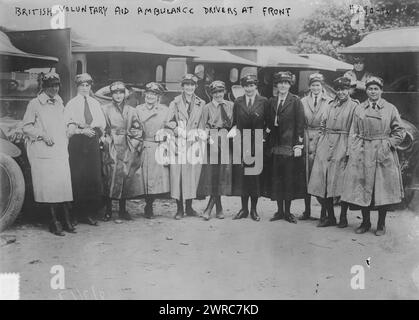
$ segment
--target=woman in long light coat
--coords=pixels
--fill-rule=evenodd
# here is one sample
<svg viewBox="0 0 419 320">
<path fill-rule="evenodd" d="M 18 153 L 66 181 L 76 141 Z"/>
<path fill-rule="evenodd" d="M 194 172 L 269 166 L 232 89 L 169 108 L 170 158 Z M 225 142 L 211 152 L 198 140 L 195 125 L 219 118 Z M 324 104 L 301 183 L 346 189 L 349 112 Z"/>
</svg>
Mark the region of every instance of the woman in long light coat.
<svg viewBox="0 0 419 320">
<path fill-rule="evenodd" d="M 202 116 L 205 104 L 205 102 L 194 94 L 197 84 L 197 77 L 187 73 L 182 80 L 182 94 L 176 97 L 169 105 L 170 115 L 170 120 L 167 127 L 173 130 L 177 140 L 181 145 L 177 144 L 176 157 L 176 162 L 170 164 L 170 175 L 171 197 L 177 200 L 177 212 L 174 219 L 181 219 L 185 213 L 189 216 L 196 216 L 198 215 L 192 207 L 192 201 L 197 195 L 197 189 L 201 171 L 202 163 L 192 163 L 188 159 L 187 152 L 194 150 L 193 143 L 200 143 L 199 138 L 196 134 L 199 130 L 205 131 L 205 122 Z M 185 200 L 185 212 L 183 205 L 183 200 Z"/>
<path fill-rule="evenodd" d="M 112 103 L 103 106 L 103 110 L 107 124 L 105 129 L 103 161 L 104 184 L 106 200 L 106 212 L 104 218 L 105 221 L 109 221 L 112 216 L 112 199 L 119 199 L 119 216 L 127 221 L 132 219 L 126 209 L 126 199 L 132 198 L 136 196 L 135 191 L 131 188 L 127 182 L 128 178 L 133 172 L 132 168 L 137 166 L 137 162 L 140 160 L 139 152 L 142 141 L 142 128 L 135 109 L 125 103 L 126 88 L 124 83 L 118 81 L 111 84 L 110 89 L 112 96 Z"/>
<path fill-rule="evenodd" d="M 160 163 L 156 157 L 156 153 L 163 142 L 161 133 L 170 115 L 169 108 L 159 103 L 160 97 L 164 90 L 160 84 L 152 82 L 146 85 L 145 92 L 145 103 L 136 107 L 136 112 L 144 132 L 142 149 L 140 155 L 139 167 L 132 176 L 128 177 L 128 183 L 136 195 L 144 195 L 146 203 L 144 210 L 144 214 L 146 218 L 150 219 L 154 218 L 153 211 L 153 202 L 156 197 L 170 192 L 170 177 L 168 165 Z"/>
<path fill-rule="evenodd" d="M 333 201 L 333 197 L 340 197 L 342 194 L 344 172 L 347 162 L 347 156 L 348 144 L 350 143 L 349 134 L 355 109 L 358 105 L 357 101 L 352 99 L 349 95 L 349 90 L 351 86 L 350 79 L 341 77 L 333 81 L 337 96 L 330 104 L 330 107 L 324 115 L 321 122 L 322 132 L 317 145 L 317 149 L 308 187 L 308 193 L 322 199 L 322 210 L 327 210 L 327 218 L 320 221 L 318 227 L 324 227 L 336 225 L 336 219 L 334 214 Z M 347 226 L 347 220 L 346 216 L 348 208 L 347 203 L 342 203 L 339 227 L 343 228 Z"/>
<path fill-rule="evenodd" d="M 63 236 L 63 228 L 57 216 L 57 209 L 60 204 L 64 211 L 64 230 L 74 233 L 75 229 L 70 220 L 69 204 L 73 199 L 69 161 L 67 129 L 64 113 L 64 108 L 62 99 L 58 94 L 60 83 L 60 79 L 57 73 L 51 72 L 44 75 L 42 81 L 42 91 L 38 96 L 30 101 L 22 121 L 24 125 L 22 129 L 27 139 L 27 153 L 31 168 L 34 196 L 34 200 L 39 203 L 47 204 L 50 209 L 52 221 L 51 220 L 50 231 L 56 235 Z"/>
<path fill-rule="evenodd" d="M 390 205 L 401 202 L 404 194 L 400 166 L 396 149 L 399 144 L 404 140 L 405 132 L 399 113 L 394 105 L 381 98 L 383 82 L 379 77 L 370 77 L 366 83 L 368 99 L 358 106 L 355 112 L 351 130 L 352 142 L 349 148 L 349 160 L 345 173 L 342 200 L 361 207 L 363 219 L 360 227 L 356 229 L 356 233 L 365 233 L 371 228 L 370 215 L 370 210 L 378 210 L 378 219 L 376 235 L 383 235 L 385 231 L 385 217 Z"/>
<path fill-rule="evenodd" d="M 320 137 L 320 124 L 323 116 L 329 108 L 330 98 L 323 89 L 324 78 L 322 74 L 318 73 L 310 74 L 309 81 L 309 85 L 310 93 L 301 99 L 302 104 L 304 108 L 305 123 L 304 134 L 304 147 L 306 182 L 308 184 L 316 153 L 317 144 Z M 307 194 L 304 200 L 305 202 L 305 212 L 298 218 L 301 220 L 306 220 L 310 219 L 311 213 L 311 195 Z M 324 220 L 326 216 L 326 213 L 322 206 L 320 220 Z M 321 198 L 317 199 L 321 202 Z"/>
</svg>

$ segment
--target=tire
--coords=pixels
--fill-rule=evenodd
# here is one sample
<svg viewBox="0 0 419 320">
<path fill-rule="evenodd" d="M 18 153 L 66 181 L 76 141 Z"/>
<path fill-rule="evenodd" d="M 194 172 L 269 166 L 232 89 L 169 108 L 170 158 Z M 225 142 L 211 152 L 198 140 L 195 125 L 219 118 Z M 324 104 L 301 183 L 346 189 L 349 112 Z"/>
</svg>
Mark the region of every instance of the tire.
<svg viewBox="0 0 419 320">
<path fill-rule="evenodd" d="M 23 204 L 25 192 L 25 185 L 23 175 L 19 166 L 10 156 L 0 153 L 0 190 L 1 194 L 0 199 L 0 233 L 14 222 L 21 210 Z"/>
</svg>

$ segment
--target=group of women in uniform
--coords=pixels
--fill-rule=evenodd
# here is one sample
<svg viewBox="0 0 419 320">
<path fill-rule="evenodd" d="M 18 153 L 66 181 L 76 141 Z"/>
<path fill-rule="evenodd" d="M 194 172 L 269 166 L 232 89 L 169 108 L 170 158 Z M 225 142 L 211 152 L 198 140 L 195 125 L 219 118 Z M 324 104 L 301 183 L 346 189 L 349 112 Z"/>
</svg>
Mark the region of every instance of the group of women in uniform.
<svg viewBox="0 0 419 320">
<path fill-rule="evenodd" d="M 50 231 L 57 235 L 64 235 L 63 231 L 76 232 L 69 205 L 87 224 L 98 225 L 95 216 L 105 195 L 105 221 L 112 219 L 112 200 L 119 200 L 119 218 L 128 220 L 132 219 L 126 208 L 126 199 L 145 197 L 144 217 L 153 218 L 153 203 L 155 199 L 169 194 L 177 203 L 176 219 L 199 214 L 192 208 L 192 200 L 209 196 L 207 207 L 201 215 L 206 220 L 210 220 L 215 205 L 217 219 L 225 218 L 220 196 L 241 196 L 241 208 L 233 219 L 250 217 L 256 221 L 260 220 L 257 210 L 258 197 L 263 196 L 276 201 L 278 208 L 271 221 L 283 219 L 296 224 L 297 220 L 290 210 L 292 199 L 305 199 L 305 210 L 300 219 L 305 221 L 311 217 L 311 195 L 316 196 L 321 205 L 320 227 L 336 225 L 333 200 L 340 196 L 342 207 L 338 227 L 347 227 L 346 212 L 351 204 L 362 210 L 363 221 L 357 232 L 362 233 L 371 229 L 369 210 L 380 210 L 376 235 L 384 234 L 385 216 L 389 205 L 400 202 L 403 195 L 400 170 L 395 149 L 403 140 L 404 132 L 397 109 L 380 97 L 383 85 L 381 78 L 371 77 L 366 84 L 368 99 L 360 104 L 349 96 L 350 79 L 342 77 L 335 80 L 336 98 L 331 100 L 323 89 L 323 75 L 316 73 L 311 75 L 309 81 L 310 93 L 302 99 L 288 91 L 294 83 L 294 76 L 289 72 L 278 72 L 273 76 L 278 95 L 268 100 L 258 94 L 256 75 L 245 75 L 241 81 L 245 94 L 232 102 L 225 100 L 225 83 L 215 80 L 209 87 L 213 99 L 207 104 L 195 94 L 198 80 L 195 75 L 187 74 L 182 79 L 182 93 L 167 106 L 160 104 L 160 97 L 165 90 L 160 84 L 152 82 L 145 86 L 145 103 L 134 108 L 126 103 L 127 87 L 120 81 L 110 84 L 111 103 L 101 106 L 90 94 L 93 79 L 87 73 L 76 76 L 77 95 L 64 106 L 58 94 L 61 79 L 55 72 L 43 76 L 41 93 L 29 103 L 23 122 L 23 130 L 27 137 L 27 147 L 31 168 L 35 201 L 49 205 L 51 216 Z M 233 162 L 233 144 L 250 131 L 250 143 L 240 147 L 239 162 Z M 186 153 L 202 150 L 196 145 L 208 144 L 203 150 L 206 163 L 185 161 Z M 173 161 L 159 161 L 160 150 L 168 150 L 174 146 Z M 263 156 L 263 168 L 256 169 L 259 156 Z M 59 206 L 64 210 L 63 220 L 58 218 Z M 249 154 L 254 156 L 253 164 L 247 162 Z M 214 142 L 210 133 L 219 132 Z M 190 135 L 200 130 L 206 135 Z M 250 174 L 247 169 L 252 167 L 256 170 Z"/>
</svg>

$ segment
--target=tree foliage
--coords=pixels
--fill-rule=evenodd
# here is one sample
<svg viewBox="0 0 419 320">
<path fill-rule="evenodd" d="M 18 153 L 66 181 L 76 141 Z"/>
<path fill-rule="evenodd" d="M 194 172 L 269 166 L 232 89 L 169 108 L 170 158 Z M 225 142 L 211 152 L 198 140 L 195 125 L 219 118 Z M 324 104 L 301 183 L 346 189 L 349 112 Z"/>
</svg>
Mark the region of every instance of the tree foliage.
<svg viewBox="0 0 419 320">
<path fill-rule="evenodd" d="M 274 26 L 270 25 L 252 24 L 241 24 L 229 26 L 205 27 L 180 27 L 167 34 L 163 33 L 156 34 L 160 39 L 176 45 L 194 45 L 198 46 L 215 45 L 221 46 L 224 45 L 283 45 L 293 45 L 297 39 L 300 28 L 299 23 L 286 23 L 279 21 Z"/>
<path fill-rule="evenodd" d="M 359 12 L 353 11 L 347 1 L 339 3 L 331 0 L 325 0 L 308 18 L 304 19 L 302 31 L 299 35 L 296 44 L 299 52 L 304 53 L 320 53 L 329 55 L 340 59 L 344 58 L 337 53 L 339 48 L 349 46 L 360 41 L 363 33 L 386 28 L 396 27 L 415 26 L 419 25 L 419 1 L 415 0 L 376 0 L 357 2 L 363 7 Z M 363 28 L 356 29 L 351 26 L 351 21 L 354 17 L 354 14 L 364 14 L 364 23 Z"/>
</svg>

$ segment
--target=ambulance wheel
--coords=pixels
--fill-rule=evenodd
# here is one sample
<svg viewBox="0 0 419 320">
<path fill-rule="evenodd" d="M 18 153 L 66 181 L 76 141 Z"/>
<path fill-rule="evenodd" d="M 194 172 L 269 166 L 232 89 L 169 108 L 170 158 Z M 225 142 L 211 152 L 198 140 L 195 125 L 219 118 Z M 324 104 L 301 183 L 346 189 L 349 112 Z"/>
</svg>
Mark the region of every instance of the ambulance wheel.
<svg viewBox="0 0 419 320">
<path fill-rule="evenodd" d="M 25 187 L 24 178 L 21 170 L 17 163 L 10 156 L 0 153 L 0 187 L 1 191 L 0 202 L 0 233 L 14 222 L 21 210 L 23 204 L 25 192 Z"/>
</svg>

